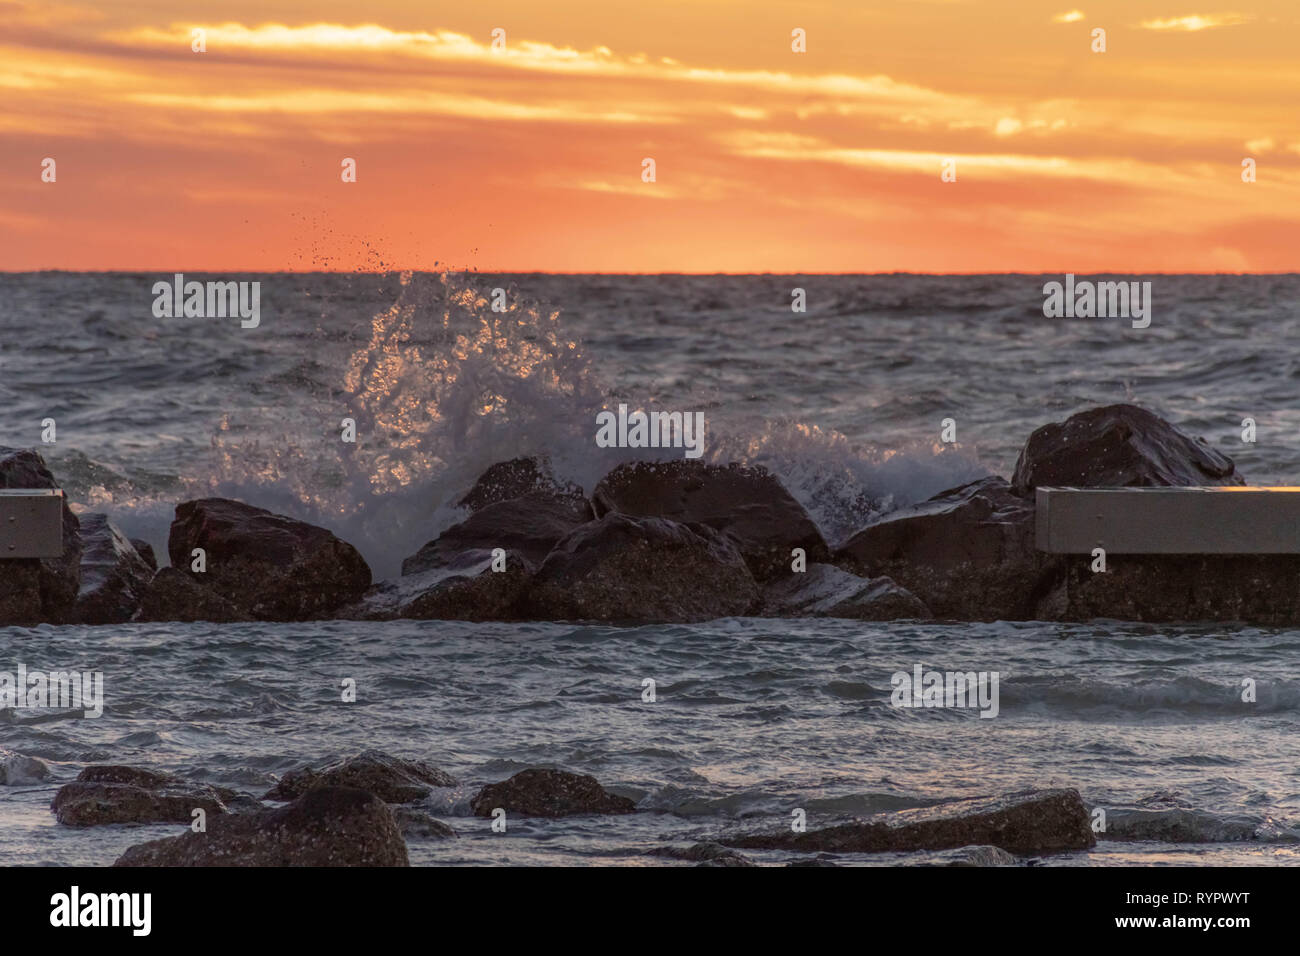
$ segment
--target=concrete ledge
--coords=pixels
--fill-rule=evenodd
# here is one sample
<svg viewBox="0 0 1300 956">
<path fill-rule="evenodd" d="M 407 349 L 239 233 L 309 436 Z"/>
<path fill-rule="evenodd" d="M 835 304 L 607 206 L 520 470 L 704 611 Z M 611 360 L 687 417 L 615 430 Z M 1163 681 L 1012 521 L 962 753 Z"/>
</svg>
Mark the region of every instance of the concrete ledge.
<svg viewBox="0 0 1300 956">
<path fill-rule="evenodd" d="M 1300 487 L 1213 486 L 1166 488 L 1036 488 L 1036 548 L 1049 553 L 1089 554 L 1099 546 L 1109 554 L 1300 554 Z"/>
<path fill-rule="evenodd" d="M 57 558 L 63 555 L 63 520 L 64 492 L 58 489 L 0 489 L 0 559 L 35 558 Z"/>
</svg>

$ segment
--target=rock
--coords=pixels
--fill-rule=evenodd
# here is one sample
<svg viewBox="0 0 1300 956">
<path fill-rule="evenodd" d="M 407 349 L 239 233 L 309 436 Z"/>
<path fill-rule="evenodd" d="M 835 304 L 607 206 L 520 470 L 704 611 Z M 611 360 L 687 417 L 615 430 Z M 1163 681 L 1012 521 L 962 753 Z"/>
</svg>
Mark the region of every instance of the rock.
<svg viewBox="0 0 1300 956">
<path fill-rule="evenodd" d="M 854 575 L 833 565 L 817 563 L 808 565 L 806 572 L 791 574 L 770 584 L 764 594 L 764 613 L 773 616 L 835 617 L 877 621 L 903 619 L 926 619 L 932 617 L 928 608 L 915 596 L 886 577 L 869 579 Z"/>
<path fill-rule="evenodd" d="M 49 779 L 50 773 L 48 765 L 40 759 L 0 749 L 0 785 L 11 786 L 21 786 L 39 783 Z"/>
<path fill-rule="evenodd" d="M 208 818 L 207 833 L 188 832 L 176 837 L 156 840 L 130 847 L 113 866 L 272 866 L 408 866 L 409 861 L 403 837 L 387 806 L 375 795 L 351 788 L 327 786 L 310 790 L 293 803 L 280 809 Z"/>
<path fill-rule="evenodd" d="M 87 782 L 75 781 L 58 789 L 50 808 L 59 824 L 82 827 L 121 823 L 191 823 L 193 809 L 202 809 L 211 817 L 228 811 L 214 789 L 203 785 L 179 785 L 150 788 L 124 783 Z"/>
<path fill-rule="evenodd" d="M 1018 861 L 1013 855 L 996 846 L 967 846 L 950 850 L 939 851 L 919 865 L 928 866 L 963 867 L 1017 866 Z"/>
<path fill-rule="evenodd" d="M 339 610 L 338 618 L 365 620 L 426 619 L 482 621 L 517 620 L 534 572 L 533 566 L 521 555 L 506 555 L 506 571 L 492 571 L 493 560 L 490 552 L 472 551 L 460 554 L 462 565 L 431 569 L 375 585 L 355 604 Z"/>
<path fill-rule="evenodd" d="M 1135 841 L 1156 841 L 1164 843 L 1220 843 L 1250 841 L 1256 839 L 1258 831 L 1265 823 L 1265 819 L 1242 814 L 1225 817 L 1205 811 L 1181 808 L 1157 809 L 1136 809 L 1116 808 L 1108 812 L 1105 830 L 1097 836 L 1102 840 Z"/>
<path fill-rule="evenodd" d="M 1030 618 L 1059 558 L 1038 552 L 1035 547 L 1035 509 L 1033 503 L 1012 494 L 1006 480 L 992 476 L 940 493 L 927 501 L 886 514 L 853 535 L 836 553 L 836 561 L 870 577 L 887 576 L 914 595 L 938 617 L 962 620 L 1020 620 Z"/>
<path fill-rule="evenodd" d="M 251 615 L 221 595 L 197 583 L 191 574 L 174 567 L 166 567 L 158 571 L 142 594 L 140 607 L 133 620 L 140 622 L 201 621 L 223 623 L 253 620 Z"/>
<path fill-rule="evenodd" d="M 581 488 L 571 483 L 563 483 L 556 479 L 548 463 L 530 457 L 514 459 L 492 465 L 479 477 L 474 486 L 457 504 L 475 512 L 489 505 L 517 498 L 525 498 L 556 501 L 568 501 L 580 505 L 591 518 L 590 507 Z"/>
<path fill-rule="evenodd" d="M 748 613 L 758 599 L 758 588 L 741 554 L 727 537 L 703 525 L 686 526 L 663 518 L 643 518 L 611 513 L 574 531 L 556 545 L 534 576 L 527 602 L 531 617 L 546 620 L 595 620 L 613 622 L 683 622 L 708 620 Z"/>
<path fill-rule="evenodd" d="M 84 768 L 77 776 L 76 781 L 86 783 L 104 783 L 125 784 L 146 789 L 156 789 L 168 786 L 174 786 L 182 783 L 174 775 L 122 765 L 93 765 Z"/>
<path fill-rule="evenodd" d="M 608 793 L 592 776 L 551 769 L 527 769 L 516 774 L 505 781 L 487 785 L 472 799 L 470 806 L 473 813 L 481 817 L 490 817 L 494 809 L 501 808 L 508 813 L 524 816 L 553 818 L 583 814 L 627 814 L 635 812 L 635 804 L 630 799 Z"/>
<path fill-rule="evenodd" d="M 1076 556 L 1053 579 L 1050 588 L 1038 599 L 1035 616 L 1040 620 L 1085 621 L 1103 618 L 1161 623 L 1221 621 L 1290 628 L 1300 622 L 1300 555 L 1115 555 L 1108 557 L 1106 573 L 1092 573 L 1090 556 Z"/>
<path fill-rule="evenodd" d="M 0 626 L 71 622 L 80 585 L 81 546 L 78 520 L 69 507 L 65 497 L 63 504 L 63 554 L 57 558 L 3 559 L 3 572 L 0 576 Z M 59 485 L 38 452 L 25 449 L 21 450 L 0 446 L 0 489 L 57 489 Z"/>
<path fill-rule="evenodd" d="M 436 839 L 455 838 L 459 835 L 452 827 L 434 817 L 426 811 L 400 805 L 389 808 L 404 838 Z"/>
<path fill-rule="evenodd" d="M 137 610 L 155 572 L 121 530 L 106 514 L 93 513 L 80 515 L 80 533 L 83 549 L 80 566 L 80 587 L 73 617 L 79 624 L 94 624 L 120 623 L 130 621 Z"/>
<path fill-rule="evenodd" d="M 699 866 L 726 867 L 752 867 L 756 865 L 752 860 L 735 850 L 713 843 L 697 843 L 687 848 L 671 847 L 656 848 L 648 851 L 648 855 L 694 862 Z"/>
<path fill-rule="evenodd" d="M 261 799 L 272 800 L 293 800 L 312 789 L 323 786 L 353 788 L 371 793 L 388 803 L 409 803 L 423 799 L 435 787 L 454 787 L 458 782 L 448 774 L 422 761 L 399 758 L 376 750 L 367 750 L 358 755 L 327 766 L 318 771 L 306 767 L 288 773 Z"/>
<path fill-rule="evenodd" d="M 137 538 L 131 538 L 130 542 L 140 556 L 150 568 L 156 571 L 158 567 L 155 553 L 151 544 L 143 539 Z"/>
<path fill-rule="evenodd" d="M 336 608 L 359 599 L 371 583 L 371 572 L 358 550 L 324 529 L 233 500 L 210 498 L 180 503 L 170 532 L 168 547 L 173 568 L 190 569 L 192 549 L 203 548 L 206 553 L 206 572 L 193 575 L 197 582 L 260 620 L 293 621 L 319 619 L 330 615 Z"/>
<path fill-rule="evenodd" d="M 703 524 L 732 536 L 755 578 L 761 582 L 790 572 L 793 548 L 804 548 L 808 562 L 829 561 L 830 551 L 812 519 L 775 476 L 762 467 L 733 464 L 721 466 L 686 459 L 666 462 L 636 462 L 619 465 L 598 483 L 591 498 L 597 518 L 616 513 L 632 516 L 665 518 L 683 524 Z"/>
<path fill-rule="evenodd" d="M 1238 485 L 1245 483 L 1230 459 L 1149 411 L 1132 405 L 1120 404 L 1090 409 L 1070 417 L 1063 423 L 1048 424 L 1034 431 L 1021 453 L 1012 479 L 1012 489 L 1016 495 L 1027 496 L 1038 486 L 1087 487 L 1128 487 Z"/>
<path fill-rule="evenodd" d="M 540 564 L 557 543 L 591 518 L 585 502 L 518 498 L 485 505 L 465 521 L 451 527 L 402 562 L 402 576 L 463 565 L 469 560 L 465 555 L 478 555 L 501 547 L 509 556 L 520 556 L 534 565 Z"/>
<path fill-rule="evenodd" d="M 807 852 L 877 852 L 951 849 L 974 845 L 990 845 L 1018 855 L 1055 853 L 1090 848 L 1095 845 L 1089 813 L 1076 789 L 1029 790 L 993 798 L 982 797 L 948 802 L 929 807 L 878 814 L 851 823 L 798 833 L 784 831 L 720 840 L 724 845 L 740 848 L 774 849 Z"/>
</svg>

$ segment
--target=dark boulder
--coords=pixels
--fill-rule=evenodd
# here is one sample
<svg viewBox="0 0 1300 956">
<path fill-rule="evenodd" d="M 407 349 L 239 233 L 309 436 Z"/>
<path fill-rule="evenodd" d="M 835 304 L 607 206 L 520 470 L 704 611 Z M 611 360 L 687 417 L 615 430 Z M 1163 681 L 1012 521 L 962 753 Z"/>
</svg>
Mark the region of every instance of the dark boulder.
<svg viewBox="0 0 1300 956">
<path fill-rule="evenodd" d="M 327 786 L 310 790 L 293 803 L 280 809 L 208 818 L 206 833 L 190 832 L 133 846 L 117 859 L 113 866 L 175 867 L 180 866 L 313 866 L 406 866 L 410 863 L 401 832 L 386 804 L 373 794 L 351 788 Z"/>
<path fill-rule="evenodd" d="M 137 610 L 155 572 L 121 530 L 107 515 L 95 513 L 80 515 L 80 534 L 83 547 L 80 570 L 80 587 L 74 615 L 76 621 L 85 625 L 129 622 Z"/>
<path fill-rule="evenodd" d="M 553 818 L 585 814 L 626 814 L 635 812 L 635 804 L 630 799 L 608 793 L 592 776 L 551 769 L 527 769 L 502 782 L 486 785 L 472 800 L 470 806 L 473 813 L 481 817 L 490 817 L 495 809 L 500 808 L 512 815 Z"/>
<path fill-rule="evenodd" d="M 123 823 L 191 823 L 194 809 L 202 809 L 210 816 L 228 812 L 218 793 L 211 787 L 178 783 L 154 787 L 139 786 L 127 783 L 74 781 L 59 788 L 52 802 L 51 809 L 59 823 L 70 826 L 81 827 Z"/>
<path fill-rule="evenodd" d="M 591 499 L 598 518 L 614 512 L 631 516 L 665 518 L 683 524 L 702 524 L 726 533 L 733 538 L 756 580 L 762 581 L 790 572 L 792 549 L 803 548 L 808 562 L 829 561 L 829 550 L 814 521 L 774 475 L 761 466 L 711 465 L 693 459 L 662 462 L 636 462 L 619 465 L 597 484 Z"/>
<path fill-rule="evenodd" d="M 1035 504 L 1012 494 L 1005 479 L 990 477 L 941 493 L 924 502 L 890 512 L 853 535 L 836 553 L 837 562 L 870 577 L 887 576 L 917 597 L 938 617 L 962 620 L 1018 620 L 1032 617 L 1044 583 L 1059 560 L 1035 550 Z"/>
<path fill-rule="evenodd" d="M 742 556 L 729 538 L 704 525 L 687 526 L 662 518 L 640 518 L 614 513 L 580 527 L 556 545 L 533 578 L 527 604 L 534 618 L 554 620 L 594 620 L 614 622 L 690 622 L 746 614 L 758 599 L 758 588 Z"/>
<path fill-rule="evenodd" d="M 474 486 L 457 504 L 475 512 L 489 505 L 513 499 L 523 498 L 570 502 L 589 512 L 589 505 L 581 488 L 574 484 L 560 481 L 555 477 L 548 463 L 539 461 L 533 457 L 514 459 L 492 465 L 478 478 Z"/>
<path fill-rule="evenodd" d="M 206 554 L 206 572 L 192 574 L 196 581 L 261 620 L 292 621 L 327 618 L 336 608 L 359 599 L 371 583 L 371 571 L 359 552 L 327 530 L 236 501 L 215 498 L 186 501 L 177 507 L 168 545 L 172 566 L 190 572 L 193 549 L 202 548 Z"/>
<path fill-rule="evenodd" d="M 770 583 L 764 594 L 764 615 L 787 617 L 829 617 L 876 621 L 931 618 L 932 614 L 922 601 L 887 577 L 863 578 L 828 564 L 810 564 L 805 572 L 793 574 Z"/>
<path fill-rule="evenodd" d="M 72 512 L 65 498 L 62 505 L 62 556 L 55 558 L 0 558 L 0 626 L 46 623 L 68 623 L 72 621 L 80 583 L 81 544 L 78 519 Z M 0 446 L 0 489 L 58 489 L 59 485 L 38 452 L 26 449 L 21 450 Z"/>
<path fill-rule="evenodd" d="M 975 845 L 990 845 L 1018 855 L 1058 853 L 1091 848 L 1096 842 L 1090 824 L 1090 815 L 1077 790 L 1069 789 L 1023 791 L 994 798 L 983 797 L 946 802 L 930 807 L 883 813 L 849 823 L 798 833 L 786 829 L 779 832 L 724 839 L 718 842 L 731 847 L 809 852 L 888 852 L 953 849 Z"/>
<path fill-rule="evenodd" d="M 218 623 L 248 621 L 253 619 L 251 615 L 220 594 L 198 583 L 192 574 L 173 567 L 166 567 L 157 571 L 141 596 L 140 607 L 133 620 L 140 622 L 191 622 L 202 621 Z"/>
<path fill-rule="evenodd" d="M 1077 487 L 1132 487 L 1234 485 L 1245 484 L 1231 460 L 1210 447 L 1203 439 L 1195 438 L 1146 409 L 1124 403 L 1096 408 L 1073 415 L 1063 423 L 1050 423 L 1034 431 L 1020 454 L 1012 480 L 1012 491 L 1024 497 L 1040 486 Z"/>
<path fill-rule="evenodd" d="M 483 506 L 465 521 L 451 527 L 402 562 L 402 576 L 466 564 L 466 552 L 475 554 L 501 548 L 511 555 L 520 555 L 533 565 L 540 564 L 559 541 L 591 519 L 586 503 L 565 499 L 548 500 L 533 498 L 516 498 Z"/>
<path fill-rule="evenodd" d="M 434 787 L 453 787 L 457 785 L 455 778 L 422 761 L 399 758 L 376 750 L 367 750 L 356 756 L 333 763 L 319 770 L 304 768 L 287 773 L 263 798 L 269 800 L 292 800 L 317 787 L 347 787 L 366 791 L 389 803 L 408 803 L 422 800 Z"/>
</svg>

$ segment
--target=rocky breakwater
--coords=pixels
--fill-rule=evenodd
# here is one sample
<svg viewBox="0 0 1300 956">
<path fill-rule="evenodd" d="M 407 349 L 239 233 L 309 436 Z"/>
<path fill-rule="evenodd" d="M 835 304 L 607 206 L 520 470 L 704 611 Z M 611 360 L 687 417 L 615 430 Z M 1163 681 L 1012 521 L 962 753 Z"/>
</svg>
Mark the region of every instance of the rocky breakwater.
<svg viewBox="0 0 1300 956">
<path fill-rule="evenodd" d="M 1239 485 L 1244 481 L 1229 458 L 1147 410 L 1127 404 L 1089 409 L 1033 432 L 1009 480 L 991 475 L 880 516 L 832 549 L 807 512 L 774 475 L 759 466 L 705 464 L 697 460 L 623 463 L 598 482 L 589 500 L 577 487 L 558 481 L 545 461 L 524 458 L 493 465 L 458 502 L 468 513 L 403 562 L 401 578 L 371 586 L 370 570 L 355 548 L 321 528 L 236 501 L 210 498 L 180 504 L 168 540 L 172 566 L 153 573 L 151 555 L 102 515 L 84 515 L 84 528 L 65 506 L 63 557 L 6 561 L 0 584 L 0 624 L 353 619 L 584 620 L 614 623 L 692 622 L 745 614 L 779 617 L 827 616 L 860 619 L 1045 620 L 1240 621 L 1280 626 L 1300 623 L 1300 555 L 1113 555 L 1104 573 L 1093 573 L 1084 557 L 1041 553 L 1035 546 L 1035 489 L 1041 486 L 1116 487 Z M 0 487 L 57 487 L 37 452 L 0 450 Z"/>
<path fill-rule="evenodd" d="M 884 515 L 849 538 L 836 550 L 836 562 L 861 574 L 888 575 L 911 591 L 938 616 L 960 620 L 1083 620 L 1106 618 L 1160 622 L 1225 620 L 1279 625 L 1300 622 L 1300 555 L 1117 555 L 1109 558 L 1105 573 L 1093 573 L 1088 556 L 1049 555 L 1035 550 L 1035 489 L 1040 486 L 1095 487 L 1174 487 L 1245 484 L 1230 458 L 1145 409 L 1124 404 L 1093 408 L 1034 431 L 1022 451 L 1010 482 L 995 475 L 939 494 L 924 502 Z"/>
</svg>

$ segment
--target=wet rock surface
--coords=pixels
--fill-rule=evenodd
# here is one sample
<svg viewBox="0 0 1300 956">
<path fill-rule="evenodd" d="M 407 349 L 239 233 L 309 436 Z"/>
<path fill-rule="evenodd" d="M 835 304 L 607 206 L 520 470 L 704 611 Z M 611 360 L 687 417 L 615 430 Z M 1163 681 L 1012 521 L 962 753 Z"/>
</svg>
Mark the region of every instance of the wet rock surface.
<svg viewBox="0 0 1300 956">
<path fill-rule="evenodd" d="M 434 787 L 454 787 L 458 783 L 452 776 L 422 761 L 403 759 L 373 749 L 318 769 L 304 768 L 287 773 L 262 799 L 271 800 L 293 800 L 313 789 L 324 786 L 353 788 L 371 793 L 387 803 L 409 803 L 423 799 Z"/>
<path fill-rule="evenodd" d="M 804 509 L 773 474 L 760 466 L 712 465 L 693 460 L 659 462 L 633 462 L 616 467 L 597 484 L 591 499 L 597 517 L 615 513 L 632 516 L 665 518 L 683 524 L 702 524 L 728 534 L 735 542 L 756 580 L 762 581 L 789 573 L 793 548 L 803 548 L 809 563 L 829 560 L 830 552 L 818 528 Z"/>
<path fill-rule="evenodd" d="M 158 570 L 141 595 L 140 607 L 133 619 L 138 622 L 163 622 L 170 621 L 189 622 L 202 621 L 225 623 L 253 620 L 252 616 L 233 602 L 196 581 L 192 575 L 177 568 L 169 567 Z"/>
<path fill-rule="evenodd" d="M 1119 404 L 1089 409 L 1071 416 L 1064 422 L 1044 425 L 1031 434 L 1018 460 L 1012 480 L 1012 490 L 1019 496 L 1029 495 L 1039 486 L 1078 487 L 1133 487 L 1235 485 L 1245 484 L 1232 461 L 1198 438 L 1193 437 L 1148 410 L 1129 404 Z"/>
<path fill-rule="evenodd" d="M 1024 791 L 992 798 L 984 797 L 947 802 L 930 807 L 890 812 L 839 825 L 797 833 L 786 831 L 720 839 L 722 845 L 738 848 L 847 853 L 954 849 L 974 845 L 989 845 L 1017 855 L 1057 853 L 1091 848 L 1095 843 L 1088 811 L 1076 789 Z"/>
<path fill-rule="evenodd" d="M 104 514 L 93 513 L 80 515 L 80 533 L 83 549 L 80 565 L 80 586 L 73 616 L 78 623 L 89 624 L 123 623 L 131 620 L 138 609 L 155 571 L 117 525 Z"/>
<path fill-rule="evenodd" d="M 476 816 L 489 817 L 496 808 L 504 809 L 506 813 L 532 817 L 559 817 L 582 814 L 625 814 L 635 812 L 635 804 L 630 799 L 608 793 L 594 777 L 554 769 L 529 769 L 516 774 L 505 781 L 484 786 L 471 802 L 471 810 Z"/>
<path fill-rule="evenodd" d="M 764 614 L 783 617 L 804 616 L 819 616 L 879 621 L 902 619 L 925 619 L 933 616 L 922 601 L 887 577 L 864 578 L 828 564 L 812 564 L 803 572 L 778 579 L 767 587 L 764 593 Z"/>
<path fill-rule="evenodd" d="M 687 526 L 661 518 L 637 518 L 613 513 L 584 525 L 558 543 L 534 576 L 529 590 L 528 610 L 531 617 L 554 620 L 642 621 L 677 622 L 699 621 L 743 614 L 756 606 L 760 592 L 743 558 L 729 538 L 704 525 Z"/>
<path fill-rule="evenodd" d="M 473 488 L 458 501 L 458 505 L 475 512 L 489 505 L 517 498 L 527 498 L 536 500 L 567 501 L 585 510 L 587 517 L 591 517 L 590 508 L 582 489 L 571 483 L 558 480 L 549 465 L 533 457 L 514 459 L 492 465 L 478 478 Z"/>
<path fill-rule="evenodd" d="M 191 823 L 194 809 L 202 809 L 211 818 L 228 810 L 215 789 L 204 785 L 176 783 L 153 787 L 114 782 L 75 781 L 60 788 L 52 801 L 51 809 L 59 823 L 67 826 L 82 827 L 124 823 Z"/>
<path fill-rule="evenodd" d="M 922 503 L 891 512 L 857 532 L 836 551 L 836 562 L 871 577 L 887 576 L 917 597 L 936 617 L 964 620 L 1019 620 L 1033 617 L 1037 597 L 1057 559 L 1035 550 L 1035 504 L 1013 495 L 1006 480 L 993 476 L 941 493 Z"/>
<path fill-rule="evenodd" d="M 326 786 L 310 790 L 284 808 L 253 813 L 209 817 L 205 833 L 186 832 L 180 836 L 156 840 L 130 847 L 113 866 L 408 866 L 407 849 L 398 825 L 386 804 L 374 794 L 346 787 Z"/>
<path fill-rule="evenodd" d="M 479 555 L 500 548 L 509 556 L 522 557 L 531 564 L 540 564 L 556 544 L 591 518 L 585 503 L 568 500 L 518 498 L 486 505 L 462 522 L 449 528 L 415 554 L 405 559 L 402 565 L 403 576 L 464 564 L 466 554 Z"/>
<path fill-rule="evenodd" d="M 187 570 L 201 584 L 257 619 L 280 621 L 310 620 L 329 616 L 334 609 L 359 599 L 371 583 L 371 570 L 356 549 L 324 529 L 239 502 L 220 498 L 206 498 L 179 504 L 169 537 L 168 549 L 173 567 Z M 191 573 L 192 551 L 198 547 L 206 552 L 206 572 Z"/>
</svg>

